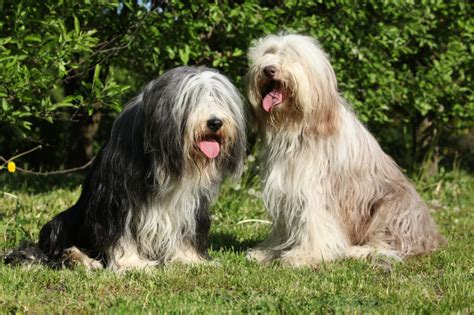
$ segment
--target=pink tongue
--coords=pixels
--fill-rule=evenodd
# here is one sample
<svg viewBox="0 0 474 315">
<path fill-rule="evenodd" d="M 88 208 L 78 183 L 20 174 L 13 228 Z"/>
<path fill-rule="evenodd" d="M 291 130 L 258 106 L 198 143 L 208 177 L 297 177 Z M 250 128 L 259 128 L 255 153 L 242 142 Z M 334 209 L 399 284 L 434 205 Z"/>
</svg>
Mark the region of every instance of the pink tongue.
<svg viewBox="0 0 474 315">
<path fill-rule="evenodd" d="M 215 140 L 208 140 L 204 141 L 199 141 L 198 145 L 200 149 L 208 158 L 212 159 L 218 156 L 220 149 L 219 143 Z"/>
<path fill-rule="evenodd" d="M 273 90 L 270 92 L 264 97 L 263 102 L 263 107 L 266 112 L 270 112 L 274 106 L 276 106 L 282 103 L 284 98 L 283 93 L 277 90 Z"/>
</svg>

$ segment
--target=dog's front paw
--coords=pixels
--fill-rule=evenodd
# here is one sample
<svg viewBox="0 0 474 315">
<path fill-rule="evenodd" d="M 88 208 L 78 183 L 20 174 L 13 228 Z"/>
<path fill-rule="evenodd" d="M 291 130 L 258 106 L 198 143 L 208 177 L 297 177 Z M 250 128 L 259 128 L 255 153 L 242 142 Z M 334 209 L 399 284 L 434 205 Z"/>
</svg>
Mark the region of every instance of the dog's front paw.
<svg viewBox="0 0 474 315">
<path fill-rule="evenodd" d="M 212 262 L 212 258 L 206 253 L 201 253 L 194 247 L 188 244 L 184 244 L 176 250 L 173 257 L 170 261 L 172 263 L 178 263 L 186 265 L 191 265 L 208 263 Z"/>
<path fill-rule="evenodd" d="M 246 259 L 249 261 L 255 261 L 261 264 L 267 264 L 279 257 L 277 251 L 264 249 L 254 248 L 256 249 L 250 249 L 246 254 Z"/>
<path fill-rule="evenodd" d="M 325 259 L 319 255 L 313 253 L 308 251 L 293 250 L 291 251 L 287 251 L 282 253 L 280 261 L 281 265 L 284 266 L 298 268 L 308 267 L 317 268 Z M 330 262 L 330 259 L 326 260 Z"/>
</svg>

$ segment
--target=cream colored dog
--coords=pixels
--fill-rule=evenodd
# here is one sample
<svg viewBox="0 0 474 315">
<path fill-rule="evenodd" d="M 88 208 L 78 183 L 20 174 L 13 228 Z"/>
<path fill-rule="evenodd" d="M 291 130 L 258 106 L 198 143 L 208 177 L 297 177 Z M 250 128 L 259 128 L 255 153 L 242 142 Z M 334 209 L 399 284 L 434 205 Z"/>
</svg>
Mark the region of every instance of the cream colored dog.
<svg viewBox="0 0 474 315">
<path fill-rule="evenodd" d="M 410 183 L 393 160 L 385 154 L 375 139 L 358 119 L 350 107 L 338 92 L 335 74 L 325 53 L 314 39 L 299 35 L 267 36 L 257 41 L 249 50 L 248 96 L 264 140 L 265 147 L 263 175 L 264 183 L 263 193 L 266 206 L 273 220 L 273 228 L 267 240 L 248 253 L 248 258 L 264 263 L 279 259 L 284 264 L 294 266 L 314 265 L 344 257 L 363 258 L 374 255 L 380 255 L 400 259 L 433 251 L 443 242 L 426 206 Z"/>
</svg>

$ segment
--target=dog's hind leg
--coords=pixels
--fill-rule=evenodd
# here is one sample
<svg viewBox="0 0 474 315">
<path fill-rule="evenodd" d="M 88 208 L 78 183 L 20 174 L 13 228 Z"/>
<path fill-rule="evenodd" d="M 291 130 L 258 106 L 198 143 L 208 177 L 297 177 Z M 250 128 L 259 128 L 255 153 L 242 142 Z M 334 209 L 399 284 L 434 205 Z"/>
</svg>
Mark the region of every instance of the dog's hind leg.
<svg viewBox="0 0 474 315">
<path fill-rule="evenodd" d="M 389 260 L 398 261 L 402 261 L 402 259 L 397 251 L 385 248 L 367 245 L 357 246 L 359 245 L 355 245 L 347 248 L 345 255 L 347 258 L 360 259 L 372 259 L 385 258 Z"/>
<path fill-rule="evenodd" d="M 416 193 L 414 189 L 406 184 L 405 186 L 399 185 L 403 189 L 398 190 L 398 194 L 392 193 L 389 198 L 386 197 L 378 206 L 375 210 L 369 226 L 366 231 L 361 246 L 352 246 L 347 249 L 345 257 L 357 259 L 367 259 L 373 262 L 377 265 L 381 264 L 386 265 L 396 261 L 401 261 L 406 257 L 423 254 L 432 251 L 441 244 L 443 240 L 437 231 L 433 221 L 429 215 L 428 209 Z"/>
<path fill-rule="evenodd" d="M 371 255 L 382 255 L 388 257 L 392 257 L 396 256 L 400 259 L 407 257 L 429 253 L 438 247 L 445 241 L 438 232 L 433 220 L 429 214 L 429 210 L 417 194 L 413 188 L 407 185 L 402 189 L 400 194 L 392 194 L 390 198 L 385 198 L 376 210 L 366 231 L 363 242 L 359 242 L 365 248 L 373 248 Z M 350 256 L 357 258 L 360 254 L 361 250 L 356 248 L 349 251 Z"/>
<path fill-rule="evenodd" d="M 345 254 L 346 258 L 366 260 L 371 263 L 375 267 L 380 267 L 386 270 L 391 270 L 394 263 L 402 262 L 402 258 L 400 255 L 400 253 L 394 250 L 381 247 L 378 246 L 364 245 L 361 246 L 355 245 L 347 248 L 346 252 Z"/>
<path fill-rule="evenodd" d="M 83 229 L 84 216 L 83 209 L 77 204 L 72 207 L 60 213 L 42 227 L 39 234 L 38 246 L 52 261 L 61 260 L 64 250 L 73 246 L 89 250 L 91 250 L 88 238 L 89 234 L 81 230 Z"/>
<path fill-rule="evenodd" d="M 64 250 L 62 259 L 62 263 L 66 265 L 80 265 L 84 266 L 88 270 L 94 270 L 103 268 L 103 264 L 98 260 L 94 259 L 90 257 L 84 252 L 77 248 L 78 247 L 73 246 Z"/>
</svg>

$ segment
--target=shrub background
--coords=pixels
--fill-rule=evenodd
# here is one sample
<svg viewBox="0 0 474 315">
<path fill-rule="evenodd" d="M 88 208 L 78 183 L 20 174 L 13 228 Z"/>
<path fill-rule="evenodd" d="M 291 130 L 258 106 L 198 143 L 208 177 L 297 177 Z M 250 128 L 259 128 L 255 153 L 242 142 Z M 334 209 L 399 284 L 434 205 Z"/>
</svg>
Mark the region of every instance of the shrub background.
<svg viewBox="0 0 474 315">
<path fill-rule="evenodd" d="M 435 173 L 441 165 L 451 165 L 460 161 L 467 168 L 473 168 L 474 142 L 473 138 L 474 100 L 473 94 L 474 4 L 469 1 L 217 1 L 107 1 L 103 0 L 25 1 L 0 1 L 2 16 L 0 27 L 0 154 L 6 158 L 40 144 L 44 148 L 18 159 L 17 163 L 26 168 L 54 169 L 81 165 L 88 161 L 107 139 L 113 119 L 130 98 L 147 82 L 170 68 L 185 64 L 215 67 L 228 76 L 243 92 L 243 80 L 247 67 L 246 52 L 251 41 L 264 35 L 282 31 L 299 32 L 317 37 L 329 55 L 336 72 L 341 92 L 353 105 L 359 116 L 382 143 L 383 148 L 409 171 L 421 169 L 427 174 Z"/>
</svg>

